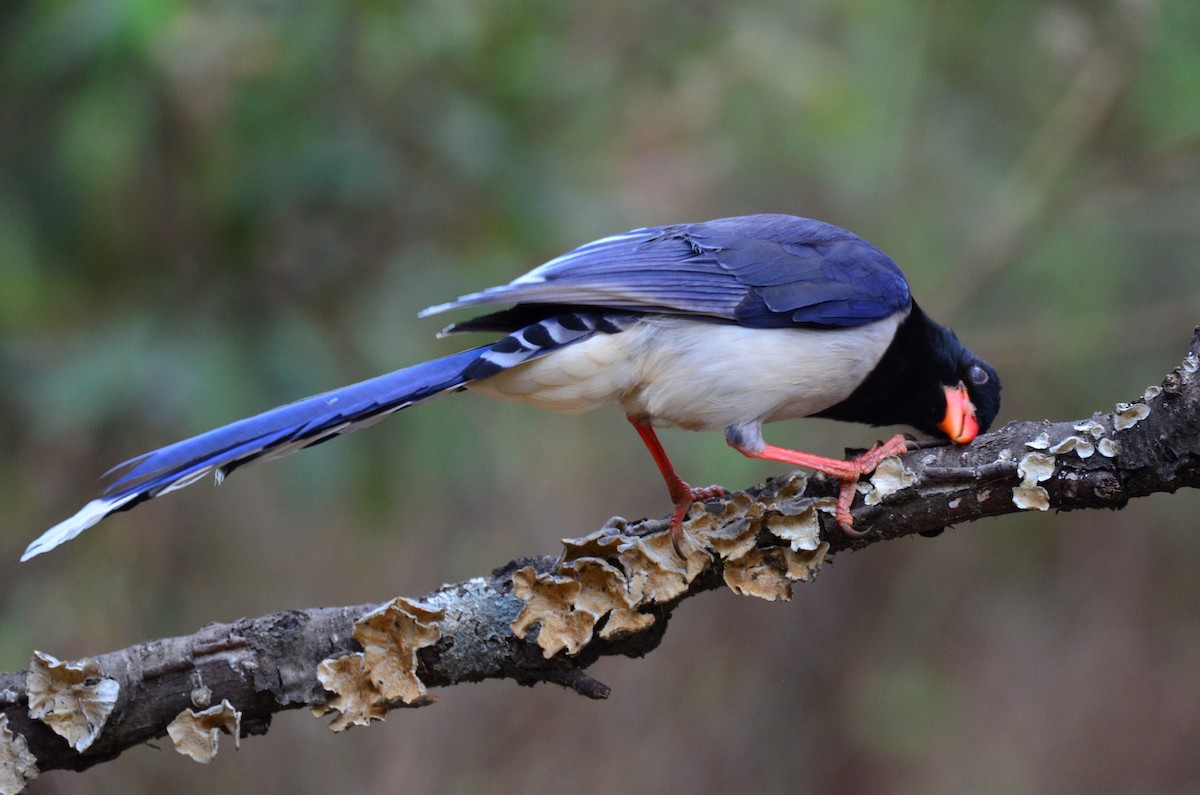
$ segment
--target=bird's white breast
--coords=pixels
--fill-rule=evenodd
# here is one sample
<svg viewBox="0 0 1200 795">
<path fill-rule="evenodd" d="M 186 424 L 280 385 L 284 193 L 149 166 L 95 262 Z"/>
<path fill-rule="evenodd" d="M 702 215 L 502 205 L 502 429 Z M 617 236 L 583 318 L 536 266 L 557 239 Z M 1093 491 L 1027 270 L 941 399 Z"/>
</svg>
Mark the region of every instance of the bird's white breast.
<svg viewBox="0 0 1200 795">
<path fill-rule="evenodd" d="M 848 329 L 822 330 L 792 328 L 758 329 L 672 316 L 649 316 L 624 333 L 599 335 L 469 385 L 471 389 L 500 399 L 516 400 L 564 413 L 582 413 L 614 400 L 621 403 L 627 414 L 647 416 L 657 424 L 674 425 L 694 430 L 723 428 L 740 423 L 773 421 L 815 414 L 847 398 L 879 362 L 906 313 L 901 313 L 874 323 Z"/>
</svg>

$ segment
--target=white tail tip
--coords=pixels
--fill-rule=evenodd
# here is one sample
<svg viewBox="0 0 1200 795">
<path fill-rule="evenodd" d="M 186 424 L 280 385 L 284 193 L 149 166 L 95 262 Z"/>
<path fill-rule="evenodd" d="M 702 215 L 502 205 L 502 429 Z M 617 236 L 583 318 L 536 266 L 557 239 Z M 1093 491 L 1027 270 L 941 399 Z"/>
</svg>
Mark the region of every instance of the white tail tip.
<svg viewBox="0 0 1200 795">
<path fill-rule="evenodd" d="M 137 493 L 124 495 L 118 498 L 104 498 L 92 500 L 73 516 L 49 529 L 28 546 L 20 559 L 23 562 L 50 550 L 75 537 L 136 497 Z"/>
</svg>

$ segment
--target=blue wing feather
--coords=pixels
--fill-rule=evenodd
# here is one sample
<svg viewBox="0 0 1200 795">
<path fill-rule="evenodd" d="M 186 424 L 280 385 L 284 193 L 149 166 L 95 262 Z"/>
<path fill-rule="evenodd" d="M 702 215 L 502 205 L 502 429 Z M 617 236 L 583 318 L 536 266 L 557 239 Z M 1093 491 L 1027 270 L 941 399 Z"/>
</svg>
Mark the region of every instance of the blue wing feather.
<svg viewBox="0 0 1200 795">
<path fill-rule="evenodd" d="M 553 303 L 591 305 L 623 310 L 705 315 L 753 327 L 783 327 L 791 325 L 854 326 L 885 318 L 909 305 L 908 285 L 897 265 L 881 250 L 852 233 L 824 222 L 784 215 L 754 215 L 698 223 L 639 229 L 591 243 L 553 260 L 510 283 L 424 310 L 423 315 L 465 306 L 494 303 Z"/>
</svg>

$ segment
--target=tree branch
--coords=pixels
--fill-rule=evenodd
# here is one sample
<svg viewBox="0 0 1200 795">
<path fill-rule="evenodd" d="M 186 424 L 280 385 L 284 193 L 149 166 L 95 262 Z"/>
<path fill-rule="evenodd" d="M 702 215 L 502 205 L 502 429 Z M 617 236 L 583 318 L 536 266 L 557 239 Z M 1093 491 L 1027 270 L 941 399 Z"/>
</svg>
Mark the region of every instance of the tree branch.
<svg viewBox="0 0 1200 795">
<path fill-rule="evenodd" d="M 196 720 L 246 736 L 265 733 L 275 712 L 306 706 L 339 713 L 331 726 L 337 730 L 381 719 L 389 708 L 432 704 L 424 689 L 494 678 L 557 683 L 592 699 L 606 698 L 609 688 L 584 673 L 601 655 L 645 656 L 659 644 L 673 611 L 687 598 L 721 586 L 770 599 L 789 598 L 791 582 L 810 579 L 828 555 L 915 533 L 935 535 L 947 526 L 1022 510 L 1120 508 L 1133 498 L 1200 485 L 1200 327 L 1186 359 L 1138 401 L 1076 422 L 1014 422 L 963 447 L 916 442 L 906 455 L 884 462 L 861 491 L 853 516 L 861 537 L 844 534 L 831 517 L 837 481 L 793 473 L 692 510 L 681 559 L 667 541 L 665 519 L 613 520 L 590 536 L 567 543 L 562 554 L 515 560 L 484 577 L 448 585 L 413 602 L 287 611 L 226 624 L 209 624 L 190 636 L 155 640 L 65 666 L 39 653 L 26 671 L 0 674 L 0 792 L 15 792 L 40 770 L 82 769 L 116 757 L 129 747 L 165 736 L 169 726 Z M 79 724 L 74 734 L 62 727 L 63 720 Z"/>
</svg>

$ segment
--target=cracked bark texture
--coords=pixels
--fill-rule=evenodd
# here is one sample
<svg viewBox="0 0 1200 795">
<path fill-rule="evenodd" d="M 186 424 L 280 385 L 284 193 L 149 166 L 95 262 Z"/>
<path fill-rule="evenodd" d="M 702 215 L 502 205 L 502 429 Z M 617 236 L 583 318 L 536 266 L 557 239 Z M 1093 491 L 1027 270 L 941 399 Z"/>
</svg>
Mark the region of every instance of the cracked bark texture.
<svg viewBox="0 0 1200 795">
<path fill-rule="evenodd" d="M 1052 475 L 1040 482 L 1051 510 L 1119 509 L 1133 498 L 1200 485 L 1200 327 L 1186 359 L 1142 399 L 1150 412 L 1130 426 L 1113 411 L 1067 422 L 1034 421 L 1010 423 L 965 447 L 921 444 L 900 458 L 915 481 L 871 506 L 857 498 L 853 514 L 860 538 L 841 533 L 830 515 L 821 514 L 821 533 L 833 554 L 916 533 L 932 535 L 949 526 L 1022 510 L 1012 500 L 1020 462 L 1033 452 L 1054 456 Z M 23 737 L 40 770 L 81 770 L 115 757 L 128 748 L 165 735 L 167 725 L 182 711 L 227 699 L 240 711 L 242 736 L 266 733 L 274 712 L 324 703 L 327 695 L 316 679 L 316 665 L 323 659 L 360 650 L 352 635 L 354 621 L 376 605 L 291 610 L 225 624 L 209 624 L 190 636 L 155 640 L 91 658 L 121 686 L 117 704 L 94 744 L 81 754 L 28 713 L 24 671 L 0 674 L 0 706 L 10 732 Z M 523 605 L 512 591 L 512 573 L 525 566 L 548 572 L 558 560 L 550 555 L 512 561 L 487 576 L 445 586 L 419 600 L 446 611 L 437 643 L 420 651 L 419 677 L 430 688 L 494 678 L 510 678 L 522 684 L 554 682 L 591 698 L 604 698 L 609 690 L 584 670 L 604 654 L 640 657 L 658 646 L 674 609 L 691 596 L 723 585 L 720 560 L 695 579 L 680 597 L 652 608 L 658 620 L 643 630 L 603 641 L 597 636 L 575 657 L 559 653 L 547 661 L 533 639 L 516 638 L 509 627 Z M 1061 450 L 1072 436 L 1096 446 L 1105 438 L 1119 447 L 1114 454 Z M 837 483 L 823 476 L 810 479 L 804 498 L 828 498 L 836 495 Z M 620 524 L 631 535 L 664 531 L 664 518 Z M 760 548 L 779 546 L 779 540 L 762 531 L 756 542 Z M 771 490 L 770 480 L 746 492 L 756 498 Z"/>
</svg>

